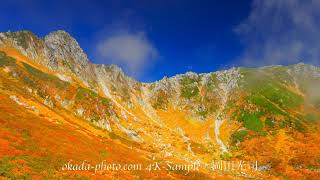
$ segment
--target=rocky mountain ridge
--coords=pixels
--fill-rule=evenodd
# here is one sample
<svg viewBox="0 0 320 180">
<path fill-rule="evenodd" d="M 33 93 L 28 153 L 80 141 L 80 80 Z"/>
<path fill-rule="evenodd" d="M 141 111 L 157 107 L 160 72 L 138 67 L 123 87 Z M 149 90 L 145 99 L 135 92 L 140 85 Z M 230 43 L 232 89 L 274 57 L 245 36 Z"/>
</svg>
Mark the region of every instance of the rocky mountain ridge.
<svg viewBox="0 0 320 180">
<path fill-rule="evenodd" d="M 250 159 L 257 157 L 261 158 L 262 166 L 275 166 L 271 173 L 277 173 L 277 167 L 284 164 L 279 164 L 272 158 L 276 155 L 283 156 L 278 150 L 267 147 L 269 151 L 275 153 L 260 157 L 260 153 L 265 153 L 258 150 L 253 153 L 249 146 L 253 147 L 265 141 L 278 142 L 284 131 L 287 139 L 297 138 L 296 134 L 303 136 L 308 133 L 317 132 L 320 107 L 320 98 L 319 94 L 320 86 L 320 68 L 311 65 L 299 64 L 288 66 L 273 66 L 257 68 L 237 68 L 204 74 L 188 73 L 162 79 L 152 83 L 141 83 L 128 76 L 117 66 L 92 64 L 75 39 L 63 31 L 53 32 L 43 38 L 39 38 L 27 31 L 0 33 L 1 83 L 1 93 L 22 107 L 46 119 L 52 119 L 63 116 L 67 119 L 75 119 L 74 122 L 83 124 L 83 120 L 92 127 L 101 128 L 105 136 L 129 147 L 148 152 L 148 158 L 166 161 L 183 161 L 191 163 L 195 162 L 208 165 L 215 159 L 237 159 L 241 158 Z M 297 165 L 307 166 L 307 162 L 283 162 L 291 168 Z M 50 109 L 49 115 L 42 112 L 43 108 Z M 63 118 L 56 118 L 58 123 L 63 123 Z M 313 158 L 317 158 L 317 152 Z"/>
</svg>

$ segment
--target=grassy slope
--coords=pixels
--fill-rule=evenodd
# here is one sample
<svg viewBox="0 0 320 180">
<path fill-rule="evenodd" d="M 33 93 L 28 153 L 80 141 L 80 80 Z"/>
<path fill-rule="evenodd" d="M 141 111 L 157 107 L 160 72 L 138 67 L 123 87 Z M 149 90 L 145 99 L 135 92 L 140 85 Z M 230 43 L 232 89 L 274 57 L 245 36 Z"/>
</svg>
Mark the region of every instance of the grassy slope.
<svg viewBox="0 0 320 180">
<path fill-rule="evenodd" d="M 87 124 L 81 120 L 63 113 L 58 114 L 44 106 L 20 88 L 25 86 L 24 81 L 19 81 L 11 78 L 4 73 L 0 75 L 1 81 L 0 98 L 1 148 L 1 167 L 0 172 L 1 176 L 9 177 L 9 178 L 38 176 L 51 177 L 60 175 L 67 176 L 71 174 L 62 174 L 60 170 L 63 164 L 70 159 L 74 160 L 75 162 L 87 159 L 97 162 L 105 159 L 120 162 L 147 161 L 141 156 L 137 156 L 139 153 L 107 138 L 106 133 Z M 24 63 L 23 65 L 28 72 L 43 80 L 60 81 L 55 77 L 41 72 Z M 10 99 L 9 95 L 17 97 L 22 101 L 28 104 L 36 107 L 39 111 L 36 112 L 29 110 Z M 1 67 L 21 68 L 14 60 L 6 57 L 1 59 Z M 35 79 L 25 74 L 24 79 L 28 78 L 28 83 L 34 83 Z"/>
<path fill-rule="evenodd" d="M 31 176 L 35 175 L 46 176 L 70 176 L 70 173 L 63 174 L 59 169 L 63 163 L 69 159 L 78 160 L 89 159 L 93 161 L 104 159 L 114 162 L 148 162 L 146 156 L 151 152 L 136 145 L 134 150 L 130 149 L 132 142 L 115 132 L 108 136 L 106 132 L 93 127 L 90 123 L 69 112 L 81 107 L 87 110 L 84 116 L 93 121 L 102 117 L 118 113 L 110 110 L 110 100 L 78 85 L 70 84 L 61 80 L 37 66 L 31 65 L 27 62 L 16 61 L 9 57 L 1 58 L 0 65 L 1 70 L 0 111 L 1 132 L 3 132 L 0 142 L 4 147 L 0 154 L 2 163 L 0 172 L 2 176 Z M 306 127 L 313 127 L 304 120 L 317 121 L 315 116 L 301 114 L 303 99 L 300 95 L 288 88 L 288 84 L 281 84 L 283 79 L 272 79 L 264 73 L 257 76 L 252 71 L 246 72 L 244 87 L 246 91 L 244 96 L 238 99 L 239 107 L 230 102 L 230 111 L 236 109 L 233 115 L 234 121 L 228 121 L 228 127 L 223 131 L 225 137 L 231 137 L 231 148 L 236 147 L 232 159 L 243 159 L 258 158 L 264 163 L 273 163 L 275 169 L 272 173 L 278 175 L 284 175 L 297 173 L 293 166 L 301 163 L 306 172 L 298 172 L 298 174 L 313 175 L 309 168 L 317 168 L 319 164 L 320 151 L 317 147 L 317 131 L 311 132 L 306 132 Z M 169 107 L 168 111 L 159 111 L 158 114 L 170 128 L 174 129 L 178 126 L 186 130 L 186 135 L 191 137 L 191 147 L 197 156 L 205 158 L 210 155 L 215 157 L 219 156 L 219 152 L 209 150 L 200 143 L 208 132 L 212 131 L 210 121 L 197 122 L 191 119 L 183 112 L 178 112 Z M 188 99 L 199 100 L 201 96 L 195 79 L 182 79 L 182 97 Z M 13 95 L 39 109 L 40 113 L 38 114 L 18 105 L 11 99 L 7 97 Z M 57 105 L 53 98 L 56 94 L 75 103 L 70 109 L 66 110 Z M 170 140 L 183 152 L 187 151 L 187 145 L 179 143 L 181 136 L 167 132 L 163 133 L 170 136 Z M 137 176 L 148 177 L 156 175 L 148 172 L 130 172 L 132 177 Z M 284 147 L 286 145 L 295 150 L 287 159 L 282 159 L 283 153 L 290 150 Z M 44 101 L 48 96 L 52 99 L 54 108 L 50 108 L 43 105 Z M 230 134 L 231 129 L 237 127 L 239 122 L 245 128 Z M 309 156 L 299 153 L 299 147 L 307 148 L 306 152 L 313 154 Z M 36 95 L 27 91 L 28 87 L 37 90 Z M 123 175 L 129 175 L 129 172 L 120 172 L 114 176 Z M 243 142 L 238 146 L 234 146 L 238 141 Z M 252 149 L 252 147 L 263 147 L 263 149 Z M 159 174 L 167 177 L 167 173 L 163 172 Z M 270 147 L 269 144 L 278 144 L 274 147 Z M 280 162 L 276 161 L 275 157 L 279 158 Z M 100 108 L 95 108 L 92 104 L 96 105 Z M 95 109 L 106 110 L 102 112 Z M 173 176 L 181 176 L 174 173 Z M 5 72 L 9 68 L 10 72 Z M 12 72 L 17 72 L 14 76 Z"/>
<path fill-rule="evenodd" d="M 113 112 L 108 110 L 112 106 L 109 99 L 100 96 L 92 91 L 82 87 L 59 80 L 56 76 L 50 74 L 42 71 L 29 64 L 25 61 L 18 61 L 9 57 L 2 53 L 0 61 L 0 119 L 1 137 L 0 141 L 1 145 L 0 158 L 0 176 L 11 178 L 28 178 L 45 177 L 49 178 L 58 177 L 79 177 L 92 176 L 92 173 L 61 171 L 61 166 L 69 160 L 80 163 L 84 160 L 90 160 L 92 164 L 105 160 L 111 163 L 150 163 L 149 157 L 153 154 L 135 145 L 129 140 L 114 133 L 109 133 L 92 125 L 90 121 L 94 121 L 101 116 L 108 116 Z M 106 171 L 103 177 L 109 176 L 118 177 L 138 178 L 141 177 L 147 178 L 156 177 L 184 177 L 178 172 L 174 172 L 169 175 L 167 171 L 157 171 L 153 172 L 145 171 L 121 171 L 113 173 Z M 56 95 L 73 101 L 74 105 L 68 109 L 64 109 L 53 99 Z M 74 113 L 69 112 L 80 106 L 88 111 L 84 115 L 91 120 L 86 122 Z M 10 96 L 18 98 L 20 102 L 28 105 L 29 109 L 16 103 Z M 53 105 L 44 105 L 44 100 L 50 98 Z M 192 173 L 189 175 L 201 177 L 206 175 L 199 173 Z M 30 109 L 33 105 L 37 111 Z M 98 111 L 95 109 L 101 109 L 104 111 Z M 92 106 L 93 103 L 98 106 Z"/>
</svg>

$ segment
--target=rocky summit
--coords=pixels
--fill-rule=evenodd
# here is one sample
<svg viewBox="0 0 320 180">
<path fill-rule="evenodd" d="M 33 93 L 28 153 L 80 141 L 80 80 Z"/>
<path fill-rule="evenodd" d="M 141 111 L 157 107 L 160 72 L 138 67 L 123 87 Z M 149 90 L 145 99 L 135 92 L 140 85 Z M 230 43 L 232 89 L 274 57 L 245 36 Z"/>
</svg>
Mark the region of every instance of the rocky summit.
<svg viewBox="0 0 320 180">
<path fill-rule="evenodd" d="M 164 78 L 154 83 L 142 83 L 128 76 L 117 65 L 93 64 L 74 38 L 64 31 L 55 31 L 41 39 L 29 31 L 0 33 L 0 151 L 0 175 L 9 179 L 30 178 L 51 178 L 111 177 L 116 178 L 123 175 L 129 179 L 137 178 L 198 179 L 213 179 L 219 177 L 223 179 L 245 178 L 268 179 L 286 177 L 297 179 L 304 177 L 315 178 L 319 176 L 320 158 L 320 140 L 319 136 L 320 120 L 320 68 L 312 65 L 300 64 L 285 66 L 272 66 L 256 68 L 239 67 L 205 74 L 188 73 Z M 101 162 L 123 164 L 140 164 L 147 167 L 140 170 L 113 171 L 102 169 Z M 177 164 L 199 165 L 199 169 L 186 170 Z M 254 162 L 254 165 L 243 168 L 238 163 Z M 96 168 L 90 169 L 80 169 L 82 163 Z M 160 168 L 149 169 L 156 162 Z"/>
</svg>

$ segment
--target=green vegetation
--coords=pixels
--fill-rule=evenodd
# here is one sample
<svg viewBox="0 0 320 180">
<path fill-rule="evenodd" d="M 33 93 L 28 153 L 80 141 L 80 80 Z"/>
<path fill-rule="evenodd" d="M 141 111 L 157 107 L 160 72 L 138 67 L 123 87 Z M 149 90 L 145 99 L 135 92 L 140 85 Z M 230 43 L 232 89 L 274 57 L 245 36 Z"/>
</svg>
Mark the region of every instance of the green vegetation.
<svg viewBox="0 0 320 180">
<path fill-rule="evenodd" d="M 160 94 L 159 94 L 156 99 L 154 103 L 152 103 L 153 108 L 158 109 L 160 109 L 165 110 L 167 106 L 168 102 L 168 99 L 164 96 L 166 95 Z"/>
<path fill-rule="evenodd" d="M 199 90 L 197 86 L 187 86 L 183 88 L 181 92 L 181 96 L 185 98 L 189 99 L 193 97 L 198 95 L 199 94 Z"/>
<path fill-rule="evenodd" d="M 296 118 L 284 110 L 287 108 L 280 109 L 283 107 L 279 107 L 276 102 L 274 104 L 275 99 L 272 100 L 272 101 L 268 99 L 264 96 L 260 94 L 253 94 L 247 97 L 249 103 L 256 105 L 259 109 L 256 113 L 258 116 L 255 117 L 260 117 L 263 115 L 267 117 L 266 121 L 265 122 L 266 127 L 272 128 L 276 128 L 276 124 L 272 121 L 274 115 L 276 115 L 284 117 L 284 120 L 278 123 L 278 127 L 283 128 L 288 127 L 292 127 L 299 131 L 303 131 L 304 129 L 303 125 L 300 121 L 304 118 L 298 116 L 298 118 Z M 282 104 L 282 105 L 288 107 L 292 105 L 287 105 Z M 294 102 L 292 100 L 295 98 L 291 98 L 290 102 Z M 248 118 L 247 117 L 246 114 L 244 117 Z M 311 118 L 313 117 L 309 116 L 307 117 Z M 252 124 L 251 122 L 247 125 Z M 301 102 L 297 103 L 300 104 Z M 294 106 L 298 105 L 296 104 L 297 105 L 293 105 Z M 257 122 L 259 121 L 254 121 Z"/>
<path fill-rule="evenodd" d="M 5 177 L 11 179 L 31 179 L 30 176 L 31 175 L 26 174 L 19 176 L 15 175 L 13 171 L 15 169 L 22 169 L 23 167 L 23 165 L 19 164 L 13 164 L 11 161 L 15 158 L 13 157 L 7 156 L 3 156 L 0 160 L 0 177 Z"/>
<path fill-rule="evenodd" d="M 233 143 L 235 143 L 239 141 L 240 142 L 242 142 L 248 133 L 249 132 L 245 130 L 242 130 L 238 131 L 232 134 L 231 138 Z"/>
<path fill-rule="evenodd" d="M 75 73 L 74 70 L 68 61 L 64 60 L 63 59 L 62 64 L 63 66 L 67 66 L 73 73 Z"/>
<path fill-rule="evenodd" d="M 195 79 L 185 75 L 181 80 L 181 84 L 184 85 L 188 85 L 193 84 L 198 82 L 198 79 Z"/>
<path fill-rule="evenodd" d="M 46 83 L 52 82 L 53 83 L 58 87 L 56 88 L 65 89 L 70 85 L 68 82 L 63 81 L 56 77 L 56 76 L 45 73 L 29 65 L 30 64 L 23 63 L 23 65 L 29 74 L 30 74 L 36 78 L 41 80 L 46 81 Z M 23 77 L 24 82 L 31 85 L 34 84 L 31 79 L 27 77 Z"/>
<path fill-rule="evenodd" d="M 31 137 L 30 131 L 27 129 L 23 129 L 21 133 L 22 137 L 25 139 L 27 139 Z"/>
<path fill-rule="evenodd" d="M 302 132 L 305 130 L 305 129 L 301 123 L 302 122 L 300 122 L 297 120 L 290 120 L 293 121 L 294 125 L 294 128 L 299 131 Z"/>
<path fill-rule="evenodd" d="M 102 105 L 109 106 L 111 105 L 111 100 L 107 98 L 101 97 L 101 101 Z"/>
<path fill-rule="evenodd" d="M 77 88 L 76 97 L 76 101 L 80 101 L 85 99 L 88 98 L 97 98 L 98 96 L 98 94 L 88 89 L 84 88 L 80 86 L 80 87 Z M 106 102 L 106 100 L 103 101 Z"/>
<path fill-rule="evenodd" d="M 221 160 L 227 160 L 227 161 L 231 159 L 232 157 L 233 156 L 229 153 L 225 153 L 227 152 L 224 153 L 220 155 Z"/>
<path fill-rule="evenodd" d="M 273 79 L 273 81 L 276 81 L 287 84 L 293 83 L 293 79 L 290 75 L 287 70 L 288 70 L 288 67 L 284 66 L 275 66 L 265 69 L 266 73 L 268 73 Z"/>
<path fill-rule="evenodd" d="M 204 105 L 205 109 L 201 109 L 198 113 L 200 116 L 204 116 L 205 117 L 214 112 L 216 112 L 219 107 L 220 103 L 219 105 L 219 100 L 216 99 L 216 98 L 209 95 L 205 95 L 201 100 L 200 104 Z M 226 110 L 228 110 L 227 108 L 231 106 L 229 106 L 227 104 Z M 231 105 L 231 103 L 229 104 Z"/>
<path fill-rule="evenodd" d="M 275 124 L 274 123 L 271 119 L 266 119 L 265 121 L 265 125 L 271 128 L 274 128 Z"/>
<path fill-rule="evenodd" d="M 282 78 L 287 78 L 285 73 L 279 70 L 275 75 L 271 73 L 267 70 L 263 71 L 264 70 L 246 69 L 242 69 L 241 71 L 244 76 L 243 83 L 243 87 L 245 91 L 248 91 L 255 95 L 259 94 L 259 98 L 263 97 L 275 104 L 284 109 L 288 109 L 297 107 L 302 104 L 304 101 L 303 97 L 293 92 L 284 86 L 279 81 L 276 77 L 280 76 L 279 73 L 282 74 Z M 267 107 L 274 112 L 281 113 L 273 107 Z M 258 99 L 258 103 L 264 103 L 261 105 L 267 105 L 262 101 Z"/>
<path fill-rule="evenodd" d="M 14 39 L 16 40 L 17 44 L 25 49 L 29 48 L 28 47 L 28 44 L 30 37 L 35 37 L 32 39 L 37 39 L 31 32 L 27 31 L 19 31 L 21 32 L 13 33 L 8 33 L 8 36 L 10 36 Z"/>
<path fill-rule="evenodd" d="M 315 100 L 314 101 L 313 103 L 316 108 L 320 109 L 320 98 Z"/>
<path fill-rule="evenodd" d="M 2 51 L 0 51 L 0 58 L 6 57 L 6 53 Z"/>
<path fill-rule="evenodd" d="M 50 75 L 39 70 L 29 65 L 30 64 L 23 63 L 23 65 L 28 72 L 32 75 L 43 80 L 49 81 L 53 81 L 58 79 L 58 78 L 52 75 Z"/>
<path fill-rule="evenodd" d="M 181 81 L 182 88 L 181 91 L 181 97 L 183 97 L 189 99 L 198 95 L 199 94 L 199 90 L 197 84 L 198 80 L 196 79 L 191 78 L 187 76 L 184 76 Z"/>
<path fill-rule="evenodd" d="M 254 113 L 249 113 L 246 112 L 242 113 L 242 114 L 240 118 L 242 122 L 243 120 L 244 126 L 244 127 L 250 130 L 252 130 L 258 132 L 262 131 L 263 127 L 263 124 L 261 120 L 260 119 L 260 114 L 256 112 Z"/>
<path fill-rule="evenodd" d="M 242 81 L 242 90 L 247 93 L 246 99 L 246 104 L 250 104 L 252 107 L 256 107 L 255 112 L 238 111 L 236 115 L 241 116 L 237 119 L 241 121 L 246 128 L 254 131 L 261 135 L 265 135 L 267 133 L 263 130 L 264 126 L 270 128 L 282 128 L 291 127 L 299 131 L 304 131 L 304 126 L 302 121 L 305 117 L 296 117 L 287 110 L 295 110 L 304 104 L 304 99 L 301 95 L 297 94 L 285 86 L 290 84 L 292 79 L 288 74 L 286 67 L 271 67 L 273 68 L 259 69 L 242 68 L 241 72 L 244 77 Z M 276 124 L 273 120 L 276 116 L 280 119 Z M 261 117 L 265 117 L 267 119 L 264 123 L 261 121 Z M 310 115 L 309 118 L 313 119 Z"/>
<path fill-rule="evenodd" d="M 209 112 L 207 111 L 209 110 L 203 109 L 197 112 L 200 116 L 205 117 L 207 116 Z"/>
<path fill-rule="evenodd" d="M 25 156 L 21 156 L 18 158 L 22 159 L 27 162 L 28 166 L 32 167 L 33 171 L 36 172 L 40 173 L 41 172 L 46 172 L 50 175 L 54 175 L 53 174 L 56 170 L 57 169 L 62 167 L 63 163 L 63 161 L 61 160 L 56 160 L 58 159 L 53 160 L 50 156 L 37 157 Z"/>
<path fill-rule="evenodd" d="M 121 99 L 125 102 L 130 102 L 130 97 L 131 99 L 130 94 L 129 87 L 121 87 L 120 90 Z"/>
<path fill-rule="evenodd" d="M 68 86 L 69 88 L 70 83 L 68 82 L 63 81 L 59 79 L 58 78 L 55 82 L 57 87 L 61 89 L 67 89 Z"/>
<path fill-rule="evenodd" d="M 91 122 L 96 122 L 100 119 L 98 114 L 95 112 L 93 112 L 90 119 Z"/>
<path fill-rule="evenodd" d="M 302 96 L 298 95 L 283 87 L 275 83 L 269 83 L 264 86 L 260 88 L 260 92 L 259 93 L 263 95 L 268 99 L 273 102 L 277 104 L 282 108 L 287 109 L 296 107 L 302 104 L 304 100 Z"/>
<path fill-rule="evenodd" d="M 12 66 L 16 64 L 16 60 L 13 58 L 6 55 L 7 54 L 1 51 L 0 52 L 0 67 L 7 66 Z"/>
<path fill-rule="evenodd" d="M 31 168 L 33 173 L 40 174 L 44 175 L 45 179 L 51 179 L 55 177 L 56 175 L 57 169 L 61 168 L 64 162 L 60 159 L 56 160 L 58 159 L 53 160 L 50 156 L 40 157 L 35 157 L 29 156 L 23 155 L 25 156 L 3 156 L 0 160 L 0 176 L 2 177 L 6 177 L 10 179 L 31 179 L 31 175 L 27 170 L 25 173 L 24 171 L 29 167 Z M 20 171 L 24 172 L 20 175 L 16 175 L 15 171 Z M 17 163 L 17 161 L 19 161 L 22 163 Z"/>
<path fill-rule="evenodd" d="M 310 122 L 312 122 L 319 121 L 320 119 L 320 118 L 317 114 L 309 113 L 305 116 L 305 119 Z"/>
<path fill-rule="evenodd" d="M 26 76 L 23 77 L 23 82 L 27 84 L 27 85 L 34 86 L 35 84 L 35 82 L 33 80 Z"/>
<path fill-rule="evenodd" d="M 10 179 L 14 179 L 15 177 L 12 171 L 14 167 L 10 162 L 10 161 L 9 157 L 2 157 L 0 160 L 0 176 L 2 177 L 6 177 Z M 26 177 L 21 177 L 24 178 Z"/>
<path fill-rule="evenodd" d="M 248 101 L 253 104 L 261 108 L 264 114 L 267 113 L 277 115 L 275 114 L 284 115 L 287 114 L 281 110 L 273 104 L 267 99 L 263 96 L 259 94 L 253 94 L 249 96 L 248 97 Z"/>
<path fill-rule="evenodd" d="M 74 101 L 75 99 L 76 108 L 78 104 L 81 104 L 81 108 L 83 108 L 90 114 L 87 114 L 88 120 L 94 126 L 99 129 L 101 128 L 95 126 L 94 123 L 104 118 L 105 116 L 110 117 L 112 114 L 112 108 L 110 108 L 112 105 L 111 100 L 108 98 L 99 96 L 97 93 L 89 89 L 79 86 L 76 91 L 75 94 Z M 96 104 L 93 107 L 92 104 Z"/>
<path fill-rule="evenodd" d="M 211 73 L 210 76 L 210 78 L 206 85 L 207 86 L 207 90 L 211 92 L 212 91 L 214 90 L 216 86 L 214 86 L 218 83 L 217 76 L 215 73 Z"/>
<path fill-rule="evenodd" d="M 283 121 L 279 122 L 279 127 L 282 128 L 289 127 L 290 126 L 290 122 L 288 121 Z"/>
</svg>

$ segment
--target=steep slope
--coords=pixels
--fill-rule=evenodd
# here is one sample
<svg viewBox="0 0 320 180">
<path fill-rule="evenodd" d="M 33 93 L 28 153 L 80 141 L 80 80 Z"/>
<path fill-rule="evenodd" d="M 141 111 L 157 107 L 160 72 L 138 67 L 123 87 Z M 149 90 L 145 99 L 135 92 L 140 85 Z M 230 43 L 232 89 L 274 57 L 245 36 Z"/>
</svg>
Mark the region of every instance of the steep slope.
<svg viewBox="0 0 320 180">
<path fill-rule="evenodd" d="M 0 83 L 2 128 L 5 133 L 1 141 L 5 149 L 2 154 L 2 161 L 11 166 L 3 169 L 2 176 L 34 175 L 51 176 L 43 167 L 37 169 L 33 163 L 34 156 L 29 154 L 28 146 L 12 144 L 13 138 L 21 139 L 25 130 L 36 146 L 50 152 L 42 157 L 61 156 L 61 162 L 55 162 L 51 169 L 54 175 L 69 175 L 76 172 L 61 171 L 58 166 L 69 159 L 98 161 L 108 153 L 108 161 L 133 162 L 169 162 L 200 163 L 204 168 L 191 174 L 177 171 L 145 172 L 138 174 L 134 172 L 118 172 L 108 176 L 129 175 L 137 177 L 150 177 L 159 174 L 170 177 L 213 177 L 222 173 L 211 169 L 215 159 L 259 161 L 259 172 L 245 172 L 249 176 L 260 177 L 285 176 L 296 177 L 317 175 L 320 163 L 319 132 L 320 102 L 320 69 L 314 66 L 301 64 L 289 66 L 274 66 L 258 68 L 233 68 L 229 70 L 204 74 L 186 73 L 152 83 L 141 83 L 125 75 L 120 68 L 114 65 L 99 65 L 91 63 L 74 38 L 64 31 L 53 32 L 43 38 L 39 38 L 27 31 L 16 32 L 0 33 L 0 63 L 1 79 Z M 62 143 L 78 143 L 79 158 L 69 153 L 71 148 L 58 148 Z M 19 158 L 27 165 L 19 166 L 15 164 L 17 154 L 11 154 L 6 151 L 19 152 L 31 159 Z M 242 172 L 224 172 L 225 177 L 243 176 Z M 119 156 L 126 153 L 132 149 L 126 160 L 120 160 Z M 38 135 L 40 128 L 46 133 L 44 140 Z M 50 137 L 55 137 L 54 132 L 61 141 L 51 142 Z M 88 151 L 102 151 L 101 156 Z M 81 171 L 80 175 L 90 175 L 90 173 Z M 33 123 L 33 119 L 37 119 L 40 124 Z M 97 149 L 86 149 L 87 145 Z M 49 150 L 53 146 L 57 152 Z M 63 131 L 67 134 L 62 138 Z M 35 149 L 29 152 L 36 153 Z M 18 167 L 19 173 L 15 172 Z M 22 138 L 21 143 L 26 140 Z"/>
</svg>

